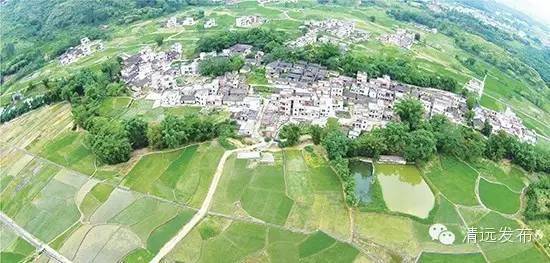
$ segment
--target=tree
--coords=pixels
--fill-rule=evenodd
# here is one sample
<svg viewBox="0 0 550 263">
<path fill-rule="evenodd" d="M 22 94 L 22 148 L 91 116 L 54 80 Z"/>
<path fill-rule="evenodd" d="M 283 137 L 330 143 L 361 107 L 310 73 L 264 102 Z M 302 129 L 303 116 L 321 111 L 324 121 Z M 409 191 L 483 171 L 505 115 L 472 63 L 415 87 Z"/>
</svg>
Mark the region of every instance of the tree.
<svg viewBox="0 0 550 263">
<path fill-rule="evenodd" d="M 158 36 L 155 36 L 155 41 L 158 47 L 162 46 L 162 45 L 164 41 L 164 36 L 160 35 L 156 35 Z"/>
<path fill-rule="evenodd" d="M 115 164 L 128 161 L 129 160 L 132 149 L 131 145 L 128 139 L 127 134 L 122 125 L 118 122 L 114 122 L 102 117 L 95 117 L 92 122 L 89 129 L 90 133 L 87 138 L 87 141 L 92 151 L 102 163 L 111 164 Z"/>
<path fill-rule="evenodd" d="M 407 161 L 414 161 L 416 162 L 429 160 L 434 154 L 436 151 L 436 144 L 432 134 L 428 131 L 424 130 L 417 130 L 410 133 L 408 143 L 404 150 L 404 156 Z"/>
<path fill-rule="evenodd" d="M 466 124 L 471 127 L 475 126 L 474 125 L 473 118 L 474 120 L 475 115 L 474 111 L 470 109 L 467 112 L 466 110 L 465 116 Z"/>
<path fill-rule="evenodd" d="M 349 148 L 349 140 L 342 132 L 337 130 L 334 130 L 329 132 L 322 140 L 322 144 L 326 150 L 328 155 L 328 158 L 332 160 L 338 158 L 342 158 L 346 156 Z"/>
<path fill-rule="evenodd" d="M 244 64 L 244 60 L 239 56 L 235 56 L 230 58 L 224 57 L 215 57 L 204 60 L 200 62 L 199 67 L 199 71 L 201 75 L 214 77 L 215 76 L 221 76 L 227 72 L 231 72 L 240 70 Z"/>
<path fill-rule="evenodd" d="M 466 100 L 467 108 L 470 110 L 472 110 L 477 103 L 477 99 L 475 95 L 473 93 L 469 92 L 468 91 Z"/>
<path fill-rule="evenodd" d="M 474 130 L 470 128 L 465 127 L 461 127 L 462 141 L 461 145 L 463 150 L 460 152 L 463 154 L 458 156 L 461 158 L 467 160 L 476 160 L 482 157 L 484 153 L 486 146 L 485 140 L 481 134 Z"/>
<path fill-rule="evenodd" d="M 424 108 L 422 104 L 419 100 L 415 99 L 405 99 L 400 101 L 395 104 L 395 112 L 399 117 L 401 121 L 407 124 L 410 130 L 416 130 L 422 121 L 424 113 Z"/>
<path fill-rule="evenodd" d="M 490 135 L 486 145 L 485 152 L 485 157 L 495 161 L 499 161 L 508 155 L 508 150 L 511 144 L 511 138 L 503 131 L 499 131 L 498 133 Z"/>
<path fill-rule="evenodd" d="M 172 115 L 167 115 L 161 122 L 160 127 L 161 125 L 162 140 L 164 145 L 169 148 L 175 148 L 183 145 L 189 142 L 189 133 L 188 124 L 183 121 L 182 119 Z"/>
<path fill-rule="evenodd" d="M 133 149 L 139 149 L 148 146 L 149 142 L 147 137 L 148 125 L 145 121 L 138 117 L 134 117 L 124 122 L 124 128 L 128 134 L 128 138 L 131 144 Z"/>
<path fill-rule="evenodd" d="M 196 18 L 199 19 L 201 19 L 205 17 L 205 11 L 203 10 L 198 10 L 196 14 Z"/>
<path fill-rule="evenodd" d="M 281 146 L 284 147 L 293 146 L 297 144 L 299 140 L 301 133 L 300 127 L 298 125 L 290 123 L 282 127 L 281 131 L 279 133 L 279 137 L 281 140 Z"/>
<path fill-rule="evenodd" d="M 386 151 L 387 146 L 382 132 L 380 129 L 376 129 L 368 133 L 364 133 L 355 140 L 353 146 L 353 154 L 360 156 L 370 157 L 374 159 L 378 159 L 380 155 Z"/>
<path fill-rule="evenodd" d="M 369 16 L 369 21 L 374 23 L 376 21 L 376 17 L 374 16 Z"/>
<path fill-rule="evenodd" d="M 485 119 L 483 127 L 481 130 L 481 133 L 486 136 L 488 137 L 492 134 L 492 130 L 493 128 L 491 124 L 488 119 Z"/>
<path fill-rule="evenodd" d="M 323 129 L 318 125 L 312 125 L 310 128 L 310 134 L 312 138 L 313 143 L 316 145 L 320 144 L 322 139 Z"/>
<path fill-rule="evenodd" d="M 4 43 L 4 44 L 2 48 L 2 52 L 1 50 L 2 57 L 6 58 L 10 58 L 14 55 L 16 54 L 16 49 L 14 44 L 10 42 L 8 43 Z"/>
<path fill-rule="evenodd" d="M 161 149 L 166 147 L 164 144 L 162 137 L 162 129 L 160 125 L 152 125 L 154 126 L 149 126 L 147 132 L 147 136 L 149 144 L 155 149 Z"/>
<path fill-rule="evenodd" d="M 382 131 L 382 136 L 383 136 L 387 153 L 394 154 L 401 155 L 407 143 L 407 138 L 408 138 L 407 134 L 408 132 L 407 128 L 404 124 L 400 123 L 390 122 Z"/>
<path fill-rule="evenodd" d="M 416 33 L 414 34 L 414 38 L 416 41 L 420 41 L 421 37 L 422 36 L 418 33 Z"/>
</svg>

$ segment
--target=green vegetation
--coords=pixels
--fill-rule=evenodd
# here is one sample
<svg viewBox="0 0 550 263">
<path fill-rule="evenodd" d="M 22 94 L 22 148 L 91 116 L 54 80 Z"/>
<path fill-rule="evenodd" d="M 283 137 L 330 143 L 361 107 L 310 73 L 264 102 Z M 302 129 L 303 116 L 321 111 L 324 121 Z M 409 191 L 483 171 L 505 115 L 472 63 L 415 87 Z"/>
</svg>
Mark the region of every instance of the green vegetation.
<svg viewBox="0 0 550 263">
<path fill-rule="evenodd" d="M 293 146 L 297 144 L 299 141 L 301 134 L 301 130 L 299 125 L 290 123 L 292 124 L 287 124 L 282 127 L 279 133 L 279 137 L 281 140 L 280 146 L 283 147 Z"/>
<path fill-rule="evenodd" d="M 128 137 L 129 134 L 123 125 L 119 122 L 113 122 L 107 118 L 99 117 L 95 117 L 89 126 L 89 130 L 90 134 L 87 138 L 87 143 L 89 144 L 92 151 L 102 163 L 110 164 L 114 164 L 128 161 L 132 150 L 132 145 Z"/>
<path fill-rule="evenodd" d="M 153 231 L 150 235 L 147 241 L 147 249 L 153 253 L 157 254 L 160 249 L 171 237 L 175 235 L 182 226 L 190 220 L 193 214 L 190 212 L 181 212 L 175 217 L 163 225 Z"/>
<path fill-rule="evenodd" d="M 527 206 L 525 210 L 524 215 L 528 220 L 535 220 L 539 219 L 546 220 L 550 220 L 550 212 L 549 208 L 550 198 L 549 194 L 550 184 L 550 178 L 547 176 L 543 176 L 540 181 L 532 184 L 528 187 L 526 192 L 527 202 Z"/>
<path fill-rule="evenodd" d="M 503 260 L 513 262 L 519 261 L 524 262 L 543 262 L 547 260 L 547 256 L 543 254 L 543 252 L 539 251 L 533 242 L 521 242 L 520 238 L 517 234 L 512 236 L 512 242 L 502 243 L 498 243 L 484 242 L 480 243 L 480 246 L 484 253 L 484 254 L 489 261 L 498 261 Z M 504 227 L 508 227 L 513 230 L 516 229 L 521 229 L 521 226 L 514 220 L 506 218 L 495 212 L 491 212 L 484 216 L 483 216 L 475 226 L 479 229 L 485 228 L 496 229 L 500 229 Z"/>
<path fill-rule="evenodd" d="M 176 148 L 194 142 L 201 142 L 212 139 L 218 136 L 224 138 L 235 136 L 235 123 L 228 120 L 218 123 L 211 119 L 200 118 L 196 115 L 186 115 L 182 117 L 171 115 L 166 116 L 159 125 L 150 127 L 148 134 L 149 141 L 153 148 L 161 149 L 166 148 Z"/>
<path fill-rule="evenodd" d="M 84 145 L 84 140 L 85 136 L 81 133 L 73 132 L 65 132 L 54 138 L 45 145 L 41 152 L 44 157 L 54 162 L 71 168 L 78 171 L 88 174 L 92 174 L 96 168 L 93 165 L 95 158 L 90 149 Z"/>
<path fill-rule="evenodd" d="M 128 173 L 123 181 L 124 185 L 136 191 L 144 193 L 150 193 L 167 199 L 199 206 L 206 193 L 212 177 L 216 168 L 216 164 L 222 156 L 224 149 L 214 142 L 197 145 L 191 145 L 179 150 L 167 152 L 149 154 L 142 157 Z"/>
<path fill-rule="evenodd" d="M 450 263 L 457 262 L 455 263 L 463 262 L 482 263 L 486 262 L 482 254 L 478 253 L 464 254 L 448 254 L 426 253 L 422 253 L 418 262 L 435 263 Z"/>
<path fill-rule="evenodd" d="M 197 51 L 200 52 L 221 51 L 236 44 L 249 44 L 257 48 L 268 52 L 274 48 L 282 45 L 287 40 L 287 36 L 283 32 L 258 28 L 242 31 L 228 31 L 220 32 L 214 35 L 206 35 L 199 40 L 197 44 Z"/>
<path fill-rule="evenodd" d="M 122 262 L 129 263 L 146 263 L 150 261 L 154 256 L 152 253 L 145 249 L 138 249 L 136 250 L 131 252 L 130 254 L 126 255 Z"/>
<path fill-rule="evenodd" d="M 420 125 L 423 120 L 424 108 L 420 101 L 415 99 L 406 99 L 401 101 L 395 105 L 395 112 L 399 117 L 402 122 L 407 125 L 410 130 L 416 130 Z"/>
<path fill-rule="evenodd" d="M 128 135 L 128 139 L 133 149 L 138 149 L 143 148 L 147 146 L 149 142 L 146 133 L 148 129 L 148 124 L 140 118 L 132 118 L 125 121 L 124 124 L 124 128 Z"/>
<path fill-rule="evenodd" d="M 199 67 L 199 71 L 201 75 L 206 76 L 214 77 L 223 75 L 227 72 L 237 72 L 241 69 L 244 64 L 243 58 L 239 56 L 235 56 L 231 57 L 217 57 L 209 58 L 200 62 Z"/>
<path fill-rule="evenodd" d="M 353 262 L 359 254 L 358 250 L 348 244 L 340 242 L 320 231 L 310 234 L 305 234 L 263 225 L 236 221 L 232 222 L 209 216 L 199 227 L 200 230 L 202 225 L 216 221 L 221 225 L 227 226 L 223 231 L 214 237 L 204 240 L 195 228 L 168 256 L 168 260 L 180 261 L 193 260 L 200 262 L 233 262 L 247 260 L 269 261 L 276 262 L 318 262 L 322 261 L 331 262 Z"/>
<path fill-rule="evenodd" d="M 484 205 L 491 209 L 499 212 L 508 214 L 512 214 L 516 213 L 519 209 L 520 205 L 520 197 L 519 193 L 515 193 L 509 190 L 509 188 L 504 185 L 491 183 L 484 179 L 480 179 L 479 188 L 479 193 L 481 201 Z"/>
<path fill-rule="evenodd" d="M 100 184 L 95 185 L 85 197 L 80 205 L 80 209 L 83 215 L 88 218 L 92 215 L 95 210 L 107 200 L 110 194 L 114 189 L 114 187 L 110 185 L 106 184 Z"/>
<path fill-rule="evenodd" d="M 475 187 L 478 174 L 463 162 L 453 157 L 441 157 L 436 160 L 432 161 L 426 168 L 424 172 L 428 181 L 432 182 L 451 202 L 464 205 L 473 206 L 478 204 L 475 195 Z"/>
</svg>

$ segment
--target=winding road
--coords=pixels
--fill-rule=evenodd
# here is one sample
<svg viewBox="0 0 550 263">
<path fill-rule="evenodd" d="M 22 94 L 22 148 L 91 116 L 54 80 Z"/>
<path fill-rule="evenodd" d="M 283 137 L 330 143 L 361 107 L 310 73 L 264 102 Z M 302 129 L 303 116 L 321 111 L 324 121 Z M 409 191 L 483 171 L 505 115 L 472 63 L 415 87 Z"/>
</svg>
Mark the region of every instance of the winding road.
<svg viewBox="0 0 550 263">
<path fill-rule="evenodd" d="M 52 259 L 58 262 L 63 263 L 68 263 L 72 262 L 52 248 L 47 244 L 41 241 L 23 228 L 16 224 L 17 223 L 2 212 L 0 212 L 0 221 L 5 225 L 11 229 L 20 237 L 25 240 L 36 248 L 39 252 L 45 254 Z"/>
</svg>

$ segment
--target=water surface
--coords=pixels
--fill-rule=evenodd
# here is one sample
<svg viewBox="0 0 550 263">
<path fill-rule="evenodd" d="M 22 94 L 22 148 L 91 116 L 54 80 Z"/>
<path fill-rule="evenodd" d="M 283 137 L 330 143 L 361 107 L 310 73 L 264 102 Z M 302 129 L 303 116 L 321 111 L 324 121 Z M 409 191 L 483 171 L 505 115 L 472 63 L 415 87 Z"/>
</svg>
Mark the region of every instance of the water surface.
<svg viewBox="0 0 550 263">
<path fill-rule="evenodd" d="M 363 162 L 358 160 L 351 160 L 350 163 L 350 170 L 355 181 L 355 193 L 359 200 L 363 204 L 367 204 L 371 202 L 371 196 L 370 192 L 371 186 L 374 180 L 374 176 L 372 174 L 372 164 L 367 162 Z"/>
<path fill-rule="evenodd" d="M 434 196 L 429 187 L 423 179 L 419 171 L 415 166 L 409 165 L 379 164 L 375 164 L 375 173 L 382 189 L 383 197 L 387 207 L 392 211 L 408 214 L 422 218 L 426 218 L 433 207 L 435 202 Z"/>
</svg>

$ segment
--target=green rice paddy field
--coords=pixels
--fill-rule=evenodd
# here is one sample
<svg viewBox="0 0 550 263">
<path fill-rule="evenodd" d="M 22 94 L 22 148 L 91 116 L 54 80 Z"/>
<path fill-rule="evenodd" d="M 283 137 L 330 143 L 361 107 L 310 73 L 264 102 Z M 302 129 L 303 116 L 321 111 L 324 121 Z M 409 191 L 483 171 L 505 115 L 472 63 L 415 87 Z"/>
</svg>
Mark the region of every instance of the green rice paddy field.
<svg viewBox="0 0 550 263">
<path fill-rule="evenodd" d="M 135 258 L 148 260 L 193 216 L 195 210 L 183 204 L 201 204 L 214 172 L 209 164 L 217 163 L 224 150 L 215 141 L 172 151 L 133 156 L 131 161 L 123 165 L 109 166 L 98 164 L 84 142 L 85 133 L 70 130 L 71 125 L 62 116 L 70 116 L 70 108 L 63 103 L 41 109 L 0 127 L 4 132 L 0 149 L 0 210 L 28 231 L 73 261 L 113 262 L 122 261 L 134 262 Z M 34 249 L 2 226 L 2 262 L 8 258 L 14 262 L 34 255 Z M 169 159 L 161 180 L 143 177 L 149 170 L 143 170 L 150 158 Z M 51 125 L 52 117 L 46 117 L 53 112 L 62 118 L 58 125 Z M 133 191 L 146 189 L 144 185 L 155 185 L 155 191 Z M 51 136 L 50 141 L 35 134 Z M 130 190 L 121 183 L 131 182 Z M 37 122 L 34 117 L 47 118 Z M 19 133 L 12 131 L 15 126 Z M 125 179 L 129 176 L 135 179 Z"/>
<path fill-rule="evenodd" d="M 270 152 L 276 160 L 274 164 L 239 159 L 233 154 L 227 161 L 208 216 L 181 241 L 164 260 L 171 262 L 399 262 L 403 260 L 425 262 L 549 262 L 549 254 L 530 242 L 464 244 L 468 228 L 523 227 L 521 193 L 530 181 L 525 172 L 514 166 L 489 162 L 467 163 L 452 157 L 440 157 L 421 168 L 422 176 L 435 196 L 435 205 L 427 219 L 388 211 L 381 196 L 369 208 L 351 209 L 345 204 L 341 180 L 331 169 L 321 148 L 294 148 Z M 109 166 L 98 163 L 85 143 L 86 131 L 74 130 L 70 105 L 61 103 L 38 109 L 0 126 L 0 210 L 26 229 L 73 261 L 106 262 L 148 262 L 175 233 L 189 221 L 206 196 L 215 169 L 225 149 L 216 142 L 208 142 L 169 151 L 155 152 L 148 150 L 135 155 L 125 164 Z M 332 6 L 319 6 L 306 2 L 260 6 L 251 0 L 233 6 L 205 8 L 207 18 L 215 17 L 219 26 L 209 30 L 192 27 L 169 29 L 159 27 L 166 18 L 136 23 L 126 27 L 113 26 L 113 36 L 104 49 L 65 68 L 54 61 L 32 76 L 2 92 L 2 98 L 46 76 L 60 76 L 98 63 L 121 53 L 134 54 L 145 44 L 154 44 L 156 36 L 166 36 L 162 50 L 177 42 L 183 43 L 185 57 L 191 57 L 201 36 L 235 29 L 232 24 L 237 16 L 253 13 L 270 19 L 263 27 L 283 30 L 293 37 L 300 35 L 298 27 L 304 19 L 346 18 L 355 20 L 358 27 L 372 32 L 372 41 L 351 46 L 353 52 L 411 57 L 425 70 L 453 76 L 462 84 L 476 75 L 461 65 L 454 57 L 465 55 L 448 36 L 421 32 L 423 41 L 408 51 L 382 45 L 374 38 L 400 27 L 418 31 L 414 26 L 393 20 L 380 8 L 348 8 Z M 517 92 L 532 88 L 489 65 L 479 61 L 488 70 L 487 83 L 481 105 L 499 111 L 510 105 L 530 128 L 548 136 L 548 125 L 530 117 L 548 118 L 548 111 L 535 106 Z M 152 101 L 122 97 L 106 99 L 98 110 L 102 116 L 124 119 L 139 116 L 151 122 L 158 122 L 167 114 L 183 115 L 201 110 L 193 107 L 153 107 Z M 16 262 L 33 257 L 35 249 L 2 225 L 0 248 L 3 262 Z M 457 236 L 454 245 L 446 246 L 430 239 L 427 228 L 434 223 L 443 223 Z M 227 112 L 203 114 L 218 119 L 227 118 Z M 550 236 L 548 225 L 534 225 L 546 235 Z M 191 10 L 187 9 L 175 15 L 186 16 Z M 367 21 L 370 15 L 376 16 L 376 22 Z"/>
<path fill-rule="evenodd" d="M 234 154 L 228 159 L 211 208 L 212 215 L 205 219 L 166 257 L 167 261 L 217 262 L 220 257 L 228 261 L 332 262 L 413 260 L 420 255 L 420 262 L 436 262 L 467 259 L 496 261 L 501 260 L 544 260 L 544 254 L 532 244 L 476 245 L 462 243 L 468 227 L 479 227 L 514 222 L 496 212 L 514 214 L 519 208 L 519 194 L 527 179 L 520 169 L 488 162 L 470 164 L 448 157 L 437 159 L 422 170 L 424 178 L 436 196 L 436 204 L 427 220 L 384 210 L 376 212 L 348 209 L 344 201 L 340 179 L 328 165 L 321 148 L 307 147 L 272 152 L 275 162 L 271 164 L 239 159 Z M 65 130 L 52 142 L 31 144 L 29 152 L 3 144 L 0 164 L 7 169 L 0 170 L 1 210 L 21 225 L 75 262 L 92 257 L 95 262 L 146 262 L 196 213 L 192 207 L 198 207 L 205 197 L 215 165 L 225 150 L 214 141 L 165 152 L 153 152 L 134 157 L 130 164 L 120 167 L 102 167 L 86 170 L 81 167 L 95 167 L 87 149 L 80 145 L 82 134 Z M 436 222 L 445 224 L 456 236 L 455 246 L 447 246 L 432 241 L 427 233 L 429 225 Z M 28 257 L 35 251 L 14 239 L 2 244 L 2 252 L 11 257 Z M 100 171 L 116 173 L 117 177 L 102 177 Z M 59 158 L 67 153 L 77 153 L 73 159 Z"/>
</svg>

